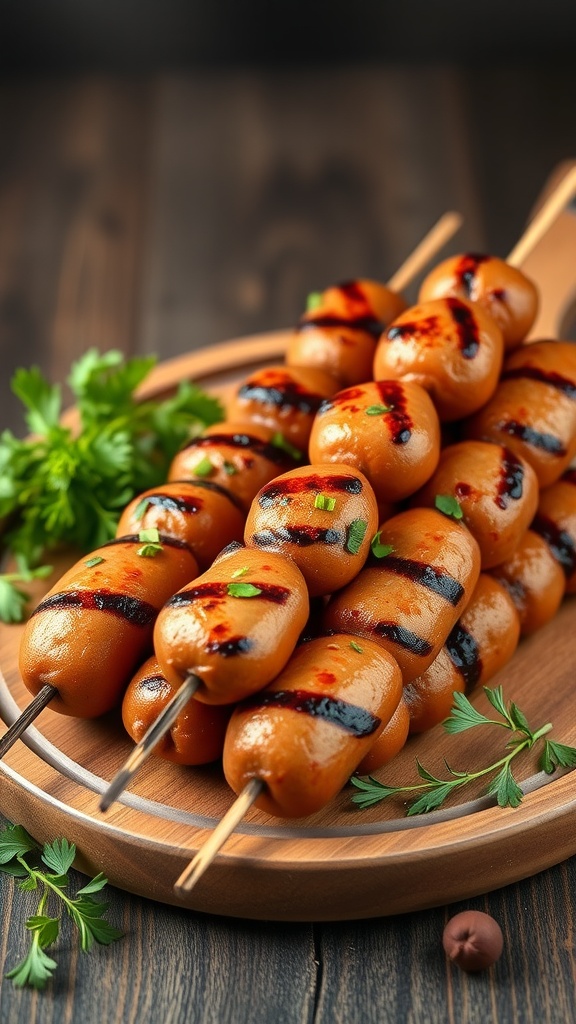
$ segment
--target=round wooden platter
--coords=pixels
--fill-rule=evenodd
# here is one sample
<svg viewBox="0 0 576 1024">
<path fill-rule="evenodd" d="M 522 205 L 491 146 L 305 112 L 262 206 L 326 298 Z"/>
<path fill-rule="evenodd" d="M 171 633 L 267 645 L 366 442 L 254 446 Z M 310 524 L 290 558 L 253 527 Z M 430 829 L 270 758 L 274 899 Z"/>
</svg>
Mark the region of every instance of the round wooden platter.
<svg viewBox="0 0 576 1024">
<path fill-rule="evenodd" d="M 524 757 L 516 772 L 526 794 L 518 809 L 500 808 L 478 790 L 429 815 L 406 818 L 406 806 L 396 798 L 362 811 L 351 802 L 352 786 L 320 814 L 297 821 L 273 820 L 253 808 L 185 901 L 174 894 L 173 883 L 234 799 L 217 765 L 192 770 L 150 758 L 124 797 L 104 815 L 98 809 L 98 799 L 132 747 L 116 713 L 96 721 L 80 721 L 46 710 L 0 764 L 0 811 L 43 841 L 64 835 L 80 850 L 76 866 L 88 872 L 103 871 L 112 884 L 149 898 L 206 912 L 256 919 L 313 921 L 363 918 L 412 911 L 467 898 L 524 878 L 576 853 L 576 776 L 566 772 L 547 776 L 537 770 L 535 753 Z M 503 684 L 506 698 L 516 700 L 534 727 L 552 721 L 554 739 L 576 746 L 576 704 L 573 694 L 573 636 L 576 629 L 576 603 L 567 598 L 555 620 L 520 645 L 511 663 L 489 685 Z M 168 392 L 180 379 L 191 378 L 223 395 L 253 367 L 282 361 L 287 335 L 286 331 L 232 342 L 161 364 L 141 391 L 147 396 Z M 445 772 L 444 757 L 454 769 L 478 769 L 502 755 L 503 730 L 484 728 L 450 737 L 439 727 L 411 740 L 396 760 L 376 775 L 390 784 L 416 782 L 415 757 L 433 772 Z M 30 700 L 17 672 L 21 626 L 0 627 L 0 716 L 9 725 Z M 482 691 L 471 698 L 483 710 L 490 708 Z M 94 685 L 98 686 L 98 654 L 94 654 Z M 66 565 L 55 566 L 55 579 Z"/>
</svg>

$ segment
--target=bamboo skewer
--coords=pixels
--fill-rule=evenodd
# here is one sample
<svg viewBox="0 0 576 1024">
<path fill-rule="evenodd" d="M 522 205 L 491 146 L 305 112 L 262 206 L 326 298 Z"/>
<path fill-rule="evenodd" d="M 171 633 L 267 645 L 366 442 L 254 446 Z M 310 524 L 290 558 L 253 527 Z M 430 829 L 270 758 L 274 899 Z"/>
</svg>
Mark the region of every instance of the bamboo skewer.
<svg viewBox="0 0 576 1024">
<path fill-rule="evenodd" d="M 48 684 L 43 687 L 31 702 L 10 727 L 0 740 L 0 760 L 5 755 L 16 741 L 41 712 L 58 693 L 56 688 Z"/>
<path fill-rule="evenodd" d="M 576 166 L 564 178 L 543 204 L 507 258 L 507 262 L 513 266 L 520 267 L 531 251 L 549 229 L 560 214 L 576 194 Z"/>
</svg>

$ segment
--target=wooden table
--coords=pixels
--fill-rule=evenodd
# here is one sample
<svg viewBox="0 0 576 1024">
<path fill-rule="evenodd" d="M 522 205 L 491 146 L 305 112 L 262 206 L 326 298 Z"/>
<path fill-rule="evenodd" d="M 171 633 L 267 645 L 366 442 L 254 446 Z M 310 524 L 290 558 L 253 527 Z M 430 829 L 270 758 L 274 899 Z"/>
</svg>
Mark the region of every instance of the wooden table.
<svg viewBox="0 0 576 1024">
<path fill-rule="evenodd" d="M 90 346 L 156 353 L 163 359 L 229 338 L 290 325 L 298 317 L 308 292 L 353 275 L 386 279 L 445 208 L 458 208 L 466 218 L 456 248 L 507 254 L 520 233 L 531 206 L 557 162 L 576 156 L 571 114 L 576 96 L 576 74 L 558 69 L 457 69 L 400 66 L 298 72 L 208 71 L 140 79 L 84 78 L 0 82 L 0 425 L 24 431 L 7 383 L 15 366 L 36 363 L 54 380 L 64 380 L 71 361 Z M 463 904 L 392 918 L 322 925 L 255 923 L 184 912 L 111 890 L 109 917 L 127 933 L 119 944 L 80 956 L 67 923 L 56 956 L 60 966 L 54 983 L 41 995 L 0 982 L 0 1019 L 6 1024 L 22 1020 L 82 1022 L 298 1022 L 487 1021 L 560 1022 L 576 1020 L 573 894 L 576 889 L 576 861 L 569 861 L 536 877 L 464 904 L 491 912 L 502 924 L 506 950 L 494 969 L 474 977 L 447 966 L 440 943 L 444 924 Z M 2 907 L 0 962 L 10 968 L 23 953 L 24 922 L 34 907 L 1 875 Z"/>
</svg>

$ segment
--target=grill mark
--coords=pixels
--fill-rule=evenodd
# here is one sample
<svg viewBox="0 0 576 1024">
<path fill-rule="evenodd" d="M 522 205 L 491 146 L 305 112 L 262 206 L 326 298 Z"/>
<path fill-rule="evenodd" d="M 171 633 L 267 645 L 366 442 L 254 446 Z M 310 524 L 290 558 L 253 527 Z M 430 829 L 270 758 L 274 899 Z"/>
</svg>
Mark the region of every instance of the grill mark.
<svg viewBox="0 0 576 1024">
<path fill-rule="evenodd" d="M 159 674 L 155 674 L 141 679 L 138 684 L 138 690 L 146 690 L 153 695 L 160 694 L 164 691 L 169 691 L 170 688 L 165 677 Z"/>
<path fill-rule="evenodd" d="M 482 673 L 482 661 L 480 656 L 478 643 L 472 635 L 457 622 L 445 642 L 446 650 L 452 662 L 464 679 L 466 691 L 468 693 L 477 683 Z"/>
<path fill-rule="evenodd" d="M 228 583 L 223 582 L 208 582 L 189 588 L 174 595 L 166 604 L 170 607 L 181 607 L 206 598 L 213 598 L 220 599 L 228 596 Z M 268 601 L 278 604 L 285 604 L 291 593 L 290 589 L 282 586 L 262 582 L 249 581 L 262 592 L 249 598 L 250 602 L 259 601 Z"/>
<path fill-rule="evenodd" d="M 566 450 L 559 438 L 554 435 L 537 431 L 528 425 L 523 424 L 516 420 L 510 420 L 498 422 L 497 429 L 503 432 L 518 438 L 534 448 L 540 449 L 549 454 L 561 457 L 567 454 Z"/>
<path fill-rule="evenodd" d="M 103 590 L 72 590 L 55 594 L 46 598 L 37 606 L 32 615 L 55 609 L 76 608 L 86 610 L 96 610 L 110 613 L 136 626 L 145 627 L 152 623 L 157 615 L 157 609 L 145 601 L 125 595 Z"/>
<path fill-rule="evenodd" d="M 194 514 L 200 511 L 204 504 L 202 500 L 198 498 L 188 498 L 181 496 L 175 496 L 159 492 L 147 496 L 141 499 L 140 505 L 145 505 L 142 518 L 150 506 L 158 507 L 173 511 L 177 511 L 186 514 Z"/>
<path fill-rule="evenodd" d="M 224 658 L 232 657 L 249 652 L 253 648 L 254 644 L 252 640 L 245 636 L 235 636 L 224 641 L 212 640 L 207 643 L 205 649 L 208 654 L 216 654 Z"/>
<path fill-rule="evenodd" d="M 114 538 L 100 546 L 104 548 L 125 543 L 132 543 L 142 546 L 143 542 L 140 538 L 138 534 L 128 534 L 121 537 Z M 185 542 L 177 538 L 172 537 L 159 533 L 159 541 L 162 545 L 187 550 L 192 553 L 189 545 Z"/>
<path fill-rule="evenodd" d="M 471 310 L 462 302 L 456 298 L 450 297 L 446 301 L 453 320 L 457 326 L 458 332 L 458 344 L 464 358 L 469 360 L 475 358 L 478 352 L 480 346 L 479 331 L 478 326 Z"/>
<path fill-rule="evenodd" d="M 389 340 L 394 341 L 398 340 L 403 341 L 410 340 L 416 337 L 433 337 L 438 334 L 439 328 L 439 318 L 435 315 L 422 317 L 417 320 L 399 324 L 389 327 L 386 332 L 386 336 Z"/>
<path fill-rule="evenodd" d="M 524 470 L 520 460 L 505 446 L 502 450 L 503 456 L 500 468 L 500 474 L 497 489 L 497 494 L 494 500 L 496 504 L 500 509 L 504 510 L 508 507 L 510 500 L 519 500 L 523 493 L 523 486 Z"/>
<path fill-rule="evenodd" d="M 306 476 L 292 477 L 282 480 L 276 479 L 262 488 L 258 497 L 258 502 L 261 508 L 271 508 L 279 498 L 310 492 L 314 493 L 339 492 L 350 494 L 361 494 L 363 487 L 362 483 L 356 476 L 351 476 L 331 474 L 311 474 Z"/>
<path fill-rule="evenodd" d="M 280 407 L 289 407 L 307 415 L 315 414 L 322 403 L 324 397 L 309 391 L 294 381 L 287 379 L 277 381 L 276 385 L 269 385 L 254 383 L 249 381 L 240 388 L 237 394 L 239 398 L 249 401 Z"/>
<path fill-rule="evenodd" d="M 573 538 L 568 531 L 562 529 L 550 518 L 541 514 L 536 514 L 530 528 L 545 540 L 553 556 L 559 563 L 567 579 L 570 579 L 576 568 L 576 546 Z"/>
<path fill-rule="evenodd" d="M 489 259 L 488 255 L 469 253 L 462 256 L 458 262 L 454 270 L 455 275 L 460 282 L 462 288 L 468 298 L 472 298 L 472 289 L 477 271 L 479 265 L 485 262 Z"/>
<path fill-rule="evenodd" d="M 304 332 L 311 329 L 344 329 L 361 331 L 370 335 L 376 342 L 385 329 L 385 324 L 370 315 L 363 316 L 323 314 L 302 321 L 298 324 L 297 332 Z"/>
<path fill-rule="evenodd" d="M 244 508 L 241 502 L 234 493 L 216 482 L 204 479 L 194 478 L 193 480 L 187 479 L 188 480 L 170 481 L 174 484 L 183 483 L 218 494 L 226 498 L 240 510 L 244 513 Z"/>
<path fill-rule="evenodd" d="M 433 646 L 430 642 L 409 630 L 394 622 L 382 620 L 372 627 L 372 632 L 379 636 L 390 640 L 399 646 L 415 654 L 422 656 L 427 656 L 432 652 Z"/>
<path fill-rule="evenodd" d="M 563 393 L 572 400 L 576 400 L 576 385 L 574 382 L 554 371 L 546 371 L 538 367 L 532 366 L 526 366 L 508 369 L 501 374 L 501 380 L 524 379 L 534 380 L 548 385 Z"/>
<path fill-rule="evenodd" d="M 261 457 L 275 464 L 294 466 L 295 461 L 288 452 L 279 447 L 248 434 L 236 433 L 234 434 L 213 434 L 191 440 L 183 450 L 193 448 L 211 449 L 225 446 L 241 450 Z"/>
<path fill-rule="evenodd" d="M 270 707 L 285 708 L 327 721 L 357 738 L 363 738 L 372 735 L 381 724 L 381 719 L 366 709 L 343 700 L 305 690 L 298 689 L 291 691 L 261 691 L 252 695 L 241 703 L 240 708 L 248 710 L 254 709 L 258 710 Z"/>
<path fill-rule="evenodd" d="M 456 607 L 464 595 L 464 588 L 454 577 L 435 569 L 431 565 L 415 560 L 402 558 L 389 553 L 385 559 L 383 567 L 398 575 L 404 576 L 437 594 Z"/>
<path fill-rule="evenodd" d="M 311 527 L 305 526 L 289 527 L 283 527 L 271 528 L 260 531 L 252 535 L 251 542 L 258 547 L 266 547 L 280 543 L 293 543 L 301 547 L 307 547 L 316 544 L 334 545 L 339 544 L 344 547 L 345 535 L 340 531 L 329 528 Z"/>
<path fill-rule="evenodd" d="M 391 439 L 394 444 L 404 444 L 408 442 L 412 432 L 413 422 L 407 410 L 407 404 L 405 392 L 401 384 L 395 381 L 378 381 L 376 385 L 383 404 L 391 407 L 391 411 L 384 414 L 391 433 Z"/>
</svg>

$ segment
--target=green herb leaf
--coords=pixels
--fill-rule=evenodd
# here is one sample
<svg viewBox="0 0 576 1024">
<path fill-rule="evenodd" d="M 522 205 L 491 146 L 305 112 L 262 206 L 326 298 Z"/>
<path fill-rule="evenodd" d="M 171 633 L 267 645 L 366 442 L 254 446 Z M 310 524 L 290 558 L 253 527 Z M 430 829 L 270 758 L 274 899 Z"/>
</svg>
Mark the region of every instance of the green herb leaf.
<svg viewBox="0 0 576 1024">
<path fill-rule="evenodd" d="M 367 521 L 361 519 L 357 519 L 350 523 L 347 530 L 347 534 L 345 548 L 350 554 L 357 554 L 361 547 L 368 525 Z"/>
<path fill-rule="evenodd" d="M 143 542 L 143 546 L 137 550 L 137 555 L 144 557 L 154 557 L 163 550 L 159 532 L 157 528 L 151 528 L 149 529 L 141 530 L 138 535 L 139 541 Z"/>
<path fill-rule="evenodd" d="M 235 570 L 231 575 L 231 579 L 236 579 L 245 576 L 249 571 L 249 566 L 244 566 Z"/>
<path fill-rule="evenodd" d="M 94 567 L 104 562 L 104 558 L 100 556 L 96 556 L 89 559 L 83 563 L 88 567 Z"/>
<path fill-rule="evenodd" d="M 384 799 L 401 791 L 401 787 L 390 787 L 382 784 L 371 776 L 363 777 L 357 777 L 353 776 L 350 780 L 351 784 L 360 791 L 352 796 L 352 802 L 363 808 L 375 805 Z"/>
<path fill-rule="evenodd" d="M 210 459 L 205 455 L 194 467 L 193 472 L 195 476 L 203 478 L 208 477 L 214 470 L 214 466 Z"/>
<path fill-rule="evenodd" d="M 53 843 L 44 845 L 42 853 L 42 861 L 58 875 L 65 876 L 71 867 L 76 855 L 76 848 L 74 844 L 70 844 L 65 838 L 60 839 L 56 839 Z"/>
<path fill-rule="evenodd" d="M 296 461 L 301 461 L 303 457 L 303 453 L 289 442 L 280 431 L 273 434 L 271 440 L 271 444 L 276 447 L 284 451 L 292 457 Z"/>
<path fill-rule="evenodd" d="M 366 415 L 373 416 L 382 415 L 392 411 L 392 407 L 381 404 L 374 404 L 366 408 L 365 413 Z"/>
<path fill-rule="evenodd" d="M 336 504 L 336 498 L 318 492 L 315 497 L 314 507 L 318 509 L 329 511 L 334 511 Z"/>
<path fill-rule="evenodd" d="M 576 767 L 576 748 L 550 740 L 546 740 L 544 744 L 544 749 L 539 764 L 540 769 L 548 774 L 552 774 L 558 767 L 571 768 Z"/>
<path fill-rule="evenodd" d="M 229 583 L 227 586 L 227 591 L 230 596 L 241 598 L 250 598 L 255 597 L 262 593 L 262 589 L 249 583 Z"/>
<path fill-rule="evenodd" d="M 451 495 L 436 495 L 435 500 L 435 507 L 444 514 L 456 520 L 461 520 L 463 517 L 463 511 L 457 499 Z"/>
<path fill-rule="evenodd" d="M 223 460 L 223 466 L 224 472 L 229 476 L 236 475 L 239 471 L 237 467 L 232 462 L 228 460 Z"/>
<path fill-rule="evenodd" d="M 363 653 L 363 649 L 358 643 L 354 641 L 350 641 L 350 642 L 349 646 L 358 653 L 362 654 Z"/>
<path fill-rule="evenodd" d="M 523 793 L 513 776 L 509 763 L 506 763 L 489 785 L 486 791 L 487 795 L 495 795 L 499 806 L 503 807 L 510 806 L 516 808 L 521 802 L 523 797 Z"/>
<path fill-rule="evenodd" d="M 410 804 L 407 811 L 407 816 L 412 816 L 426 813 L 441 806 L 445 800 L 453 791 L 454 787 L 453 783 L 448 782 L 437 786 Z"/>
<path fill-rule="evenodd" d="M 373 556 L 379 559 L 385 557 L 394 551 L 394 549 L 392 545 L 381 543 L 381 531 L 378 531 L 371 541 L 371 549 Z"/>
<path fill-rule="evenodd" d="M 24 856 L 29 852 L 38 850 L 39 846 L 36 842 L 22 826 L 18 825 L 9 825 L 0 831 L 0 865 L 5 865 L 15 858 Z"/>
<path fill-rule="evenodd" d="M 454 690 L 452 697 L 453 697 L 453 705 L 451 709 L 449 718 L 444 721 L 443 726 L 445 731 L 451 734 L 462 732 L 477 726 L 490 724 L 490 720 L 485 716 L 478 712 L 463 693 Z"/>
<path fill-rule="evenodd" d="M 308 294 L 306 301 L 306 311 L 311 312 L 318 308 L 322 305 L 323 301 L 323 292 L 312 292 Z"/>
<path fill-rule="evenodd" d="M 28 986 L 38 990 L 43 990 L 58 964 L 46 954 L 45 954 L 40 945 L 36 934 L 26 956 L 19 964 L 4 976 L 12 981 L 16 988 L 21 988 Z"/>
</svg>

